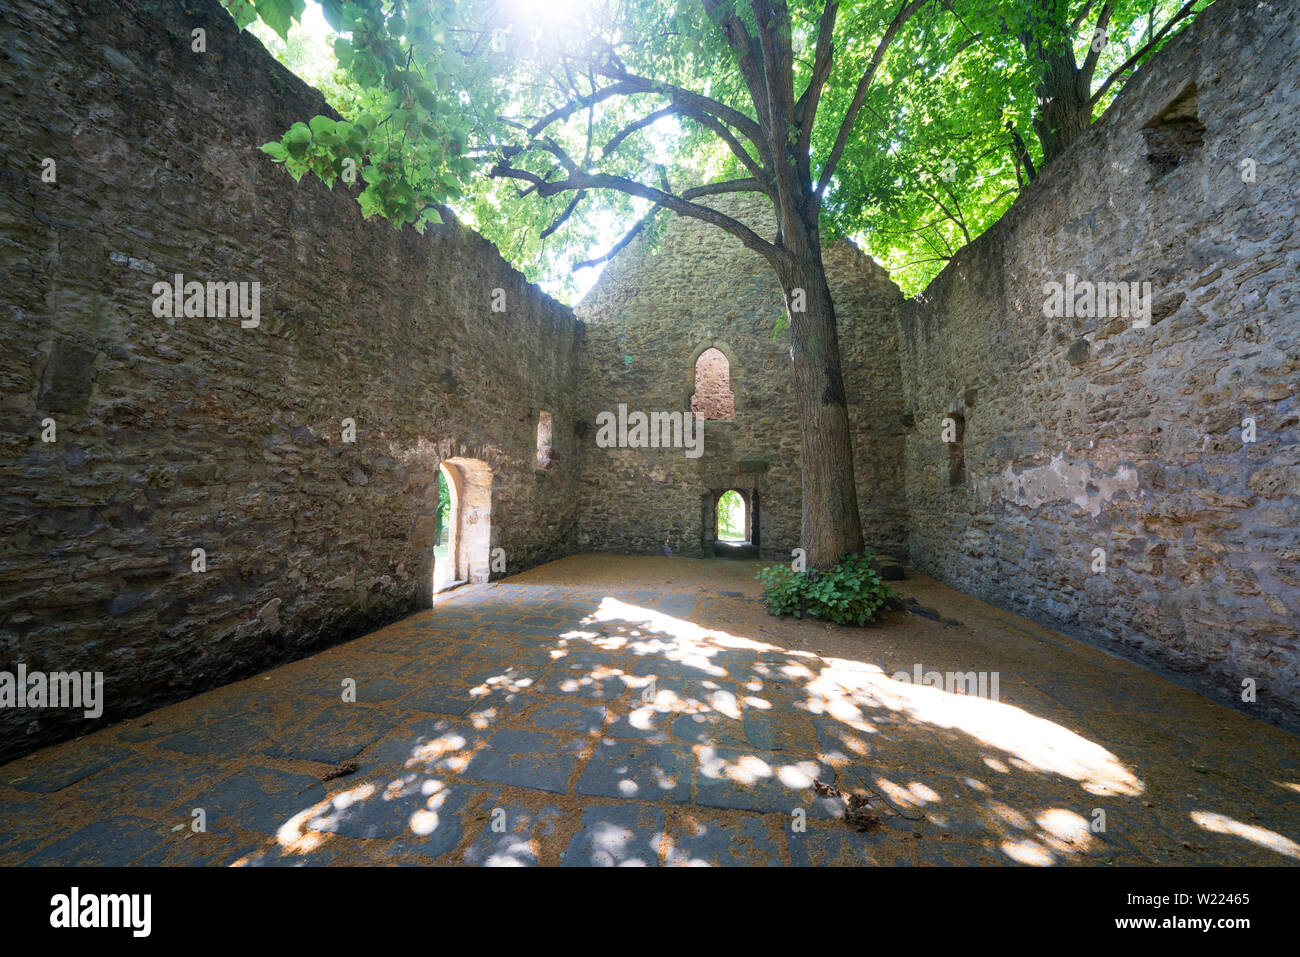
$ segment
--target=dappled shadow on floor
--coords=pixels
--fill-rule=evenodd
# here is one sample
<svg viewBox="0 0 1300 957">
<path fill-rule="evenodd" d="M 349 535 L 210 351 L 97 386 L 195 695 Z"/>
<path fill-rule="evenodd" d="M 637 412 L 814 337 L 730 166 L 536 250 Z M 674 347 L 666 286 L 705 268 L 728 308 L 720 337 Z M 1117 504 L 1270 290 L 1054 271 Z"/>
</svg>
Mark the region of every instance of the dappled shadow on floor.
<svg viewBox="0 0 1300 957">
<path fill-rule="evenodd" d="M 1300 741 L 1062 637 L 935 585 L 928 600 L 963 619 L 961 627 L 899 615 L 874 630 L 767 618 L 749 594 L 708 589 L 709 562 L 699 562 L 702 588 L 665 587 L 652 567 L 638 580 L 591 587 L 544 574 L 451 592 L 433 609 L 346 645 L 0 768 L 0 863 L 200 864 L 247 866 L 350 864 L 592 865 L 1269 864 L 1300 862 Z"/>
</svg>

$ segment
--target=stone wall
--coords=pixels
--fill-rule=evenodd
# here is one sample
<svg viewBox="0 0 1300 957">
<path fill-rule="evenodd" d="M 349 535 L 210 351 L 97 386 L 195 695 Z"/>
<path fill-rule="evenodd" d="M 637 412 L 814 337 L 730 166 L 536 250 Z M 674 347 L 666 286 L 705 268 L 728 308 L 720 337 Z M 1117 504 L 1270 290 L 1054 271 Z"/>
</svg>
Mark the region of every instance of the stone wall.
<svg viewBox="0 0 1300 957">
<path fill-rule="evenodd" d="M 419 235 L 362 219 L 344 187 L 293 181 L 256 148 L 292 123 L 328 109 L 210 1 L 101 4 L 86 0 L 14 0 L 0 45 L 0 109 L 9 129 L 0 198 L 0 297 L 6 321 L 0 348 L 0 524 L 0 670 L 103 671 L 107 722 L 232 679 L 399 617 L 429 600 L 438 463 L 451 460 L 474 497 L 476 540 L 486 491 L 487 544 L 504 549 L 507 574 L 579 549 L 700 555 L 710 549 L 717 494 L 739 489 L 764 557 L 787 560 L 800 530 L 799 434 L 790 383 L 788 334 L 770 335 L 785 306 L 767 264 L 719 229 L 688 219 L 670 220 L 660 243 L 629 246 L 574 313 L 527 285 L 482 238 L 453 224 Z M 870 548 L 909 551 L 916 567 L 996 604 L 1182 674 L 1237 705 L 1244 677 L 1258 682 L 1257 715 L 1288 721 L 1300 714 L 1300 410 L 1300 323 L 1297 318 L 1300 33 L 1291 4 L 1220 0 L 1135 79 L 1116 106 L 915 300 L 905 302 L 886 274 L 849 243 L 828 247 L 825 258 L 839 321 L 864 531 Z M 735 419 L 707 422 L 699 459 L 680 449 L 601 448 L 596 441 L 599 412 L 689 412 L 697 358 L 711 347 L 727 356 Z M 260 319 L 155 316 L 153 285 L 179 273 L 192 282 L 260 282 Z M 1044 317 L 1045 283 L 1150 282 L 1152 317 Z M 0 760 L 90 728 L 71 712 L 0 710 Z M 763 205 L 731 197 L 716 202 L 770 234 Z M 551 413 L 551 459 L 538 462 L 540 413 Z M 207 53 L 190 52 L 193 28 L 207 30 Z M 481 552 L 466 561 L 466 575 L 490 572 Z M 952 418 L 959 445 L 942 441 L 943 419 Z M 207 571 L 192 571 L 193 549 L 205 549 Z M 506 290 L 506 312 L 489 308 L 496 288 Z"/>
<path fill-rule="evenodd" d="M 636 239 L 610 265 L 576 310 L 586 328 L 581 396 L 588 429 L 583 439 L 581 545 L 584 550 L 659 553 L 667 540 L 674 553 L 697 556 L 711 550 L 716 495 L 732 487 L 756 499 L 762 555 L 785 560 L 799 543 L 801 516 L 800 440 L 791 382 L 789 332 L 771 336 L 785 309 L 777 279 L 761 257 L 715 226 L 680 217 L 668 221 L 657 244 Z M 827 276 L 837 308 L 865 535 L 870 547 L 883 551 L 900 549 L 904 533 L 904 501 L 902 491 L 902 396 L 899 391 L 896 313 L 901 295 L 885 273 L 849 243 L 826 249 Z M 703 455 L 692 459 L 681 449 L 604 448 L 597 445 L 596 415 L 625 404 L 629 410 L 690 412 L 697 358 L 712 347 L 727 356 L 735 413 L 731 421 L 705 421 Z M 760 197 L 714 197 L 711 204 L 769 235 L 774 229 Z"/>
<path fill-rule="evenodd" d="M 81 0 L 16 0 L 6 5 L 1 62 L 0 113 L 7 129 L 0 208 L 0 298 L 6 322 L 0 350 L 0 470 L 4 485 L 0 571 L 0 669 L 104 672 L 107 721 L 133 714 L 392 620 L 429 600 L 438 463 L 454 456 L 491 466 L 491 545 L 504 549 L 508 573 L 567 554 L 575 548 L 578 455 L 572 389 L 580 337 L 573 313 L 530 286 L 481 237 L 451 225 L 422 236 L 363 219 L 344 187 L 294 181 L 257 148 L 293 122 L 327 110 L 318 94 L 285 71 L 212 0 L 112 4 Z M 246 329 L 239 318 L 157 318 L 152 286 L 179 273 L 189 281 L 260 281 L 260 325 Z M 91 727 L 74 712 L 0 710 L 0 760 Z M 555 417 L 553 464 L 537 469 L 537 423 L 543 409 Z M 190 52 L 194 28 L 206 29 L 207 53 Z M 506 290 L 506 312 L 489 309 L 494 288 Z M 191 571 L 194 548 L 206 550 L 206 572 Z M 42 442 L 42 420 L 55 420 L 55 442 Z M 55 160 L 56 182 L 41 181 L 46 157 Z M 345 418 L 355 422 L 355 443 L 342 441 Z"/>
<path fill-rule="evenodd" d="M 1078 636 L 1181 673 L 1222 700 L 1241 706 L 1242 679 L 1257 681 L 1260 700 L 1246 709 L 1264 717 L 1300 716 L 1300 408 L 1296 394 L 1300 360 L 1298 193 L 1300 174 L 1300 32 L 1294 3 L 1220 0 L 1144 68 L 1106 116 L 1034 183 L 1002 220 L 961 253 L 920 297 L 902 309 L 902 385 L 912 426 L 906 441 L 908 544 L 915 565 L 955 587 Z M 1046 318 L 1045 283 L 1067 283 L 1067 274 L 1090 281 L 1151 283 L 1151 326 L 1123 317 Z M 964 480 L 950 484 L 950 450 L 941 439 L 942 420 L 957 411 L 964 414 Z M 1094 573 L 1095 548 L 1105 549 L 1105 573 Z"/>
</svg>

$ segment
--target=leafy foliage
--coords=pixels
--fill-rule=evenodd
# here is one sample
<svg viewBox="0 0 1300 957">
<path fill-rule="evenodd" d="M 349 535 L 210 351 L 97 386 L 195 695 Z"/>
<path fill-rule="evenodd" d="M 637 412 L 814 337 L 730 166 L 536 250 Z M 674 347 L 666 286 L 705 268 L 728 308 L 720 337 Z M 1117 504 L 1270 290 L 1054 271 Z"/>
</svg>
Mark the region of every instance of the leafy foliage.
<svg viewBox="0 0 1300 957">
<path fill-rule="evenodd" d="M 295 124 L 278 140 L 262 147 L 297 179 L 309 172 L 331 185 L 338 179 L 363 185 L 357 197 L 365 216 L 379 215 L 399 226 L 412 222 L 421 232 L 429 223 L 441 221 L 439 207 L 460 198 L 477 164 L 467 153 L 479 110 L 496 115 L 493 79 L 501 69 L 499 52 L 492 49 L 459 49 L 447 38 L 484 5 L 478 0 L 355 0 L 322 0 L 324 18 L 335 34 L 333 54 L 350 81 L 343 121 L 322 115 Z M 249 7 L 280 36 L 286 39 L 292 19 L 301 19 L 306 0 L 223 0 L 241 28 L 249 22 Z"/>
<path fill-rule="evenodd" d="M 294 20 L 301 20 L 305 7 L 305 0 L 221 0 L 234 18 L 238 27 L 242 30 L 259 19 L 263 21 L 283 39 L 287 39 L 290 26 Z"/>
<path fill-rule="evenodd" d="M 685 111 L 682 92 L 708 97 L 750 123 L 762 120 L 726 30 L 738 23 L 757 35 L 759 11 L 788 8 L 793 95 L 799 96 L 816 77 L 820 21 L 829 7 L 836 9 L 828 71 L 806 144 L 812 181 L 825 169 L 879 39 L 904 4 L 899 0 L 793 0 L 781 5 L 750 0 L 546 0 L 322 0 L 340 75 L 327 92 L 344 119 L 298 123 L 265 150 L 298 178 L 307 173 L 356 188 L 364 213 L 422 229 L 450 208 L 485 234 L 531 279 L 560 278 L 656 208 L 655 199 L 603 187 L 551 193 L 545 188 L 573 170 L 675 192 L 749 176 L 712 121 Z M 1078 68 L 1071 82 L 1085 86 L 1087 120 L 1102 113 L 1143 58 L 1169 39 L 1165 29 L 1203 8 L 1211 0 L 928 0 L 885 48 L 821 203 L 820 226 L 832 237 L 853 236 L 911 293 L 924 286 L 957 250 L 998 219 L 1044 162 L 1044 138 L 1053 132 L 1042 110 L 1043 77 L 1066 60 Z M 258 17 L 283 38 L 305 9 L 305 0 L 222 0 L 242 28 Z M 496 177 L 503 164 L 540 182 Z M 653 217 L 641 235 L 653 236 L 664 217 Z M 797 159 L 801 130 L 787 131 Z M 734 122 L 720 124 L 743 140 Z"/>
<path fill-rule="evenodd" d="M 807 581 L 806 574 L 797 572 L 785 565 L 777 565 L 762 569 L 754 576 L 764 587 L 764 602 L 770 615 L 778 617 L 788 614 L 798 618 L 803 616 L 805 608 L 804 593 Z"/>
<path fill-rule="evenodd" d="M 444 474 L 440 474 L 438 482 L 438 498 L 435 512 L 437 525 L 435 540 L 440 544 L 444 543 L 448 540 L 451 518 L 450 479 Z"/>
<path fill-rule="evenodd" d="M 719 538 L 726 540 L 743 540 L 745 535 L 744 500 L 736 490 L 728 490 L 719 497 L 717 508 L 717 531 Z"/>
<path fill-rule="evenodd" d="M 806 616 L 842 624 L 864 625 L 876 620 L 883 611 L 899 599 L 899 595 L 883 581 L 873 567 L 871 554 L 847 555 L 828 571 L 796 572 L 786 565 L 773 566 L 760 570 L 755 577 L 764 585 L 764 601 L 769 613 L 775 616 L 792 615 L 797 618 Z"/>
<path fill-rule="evenodd" d="M 839 170 L 839 188 L 829 199 L 823 222 L 835 233 L 855 237 L 909 295 L 923 289 L 957 251 L 998 220 L 1049 159 L 1038 127 L 1044 122 L 1042 103 L 1044 75 L 1065 62 L 1079 66 L 1068 81 L 1084 86 L 1095 101 L 1084 107 L 1088 123 L 1105 112 L 1139 63 L 1169 40 L 1160 30 L 1202 10 L 1212 0 L 1120 0 L 1095 4 L 1083 0 L 959 0 L 951 5 L 956 26 L 950 31 L 941 20 L 924 19 L 898 41 L 898 62 L 908 65 L 872 92 L 866 111 L 874 122 Z M 1099 16 L 1106 13 L 1106 26 L 1097 34 Z M 1096 45 L 1095 64 L 1087 60 Z"/>
</svg>

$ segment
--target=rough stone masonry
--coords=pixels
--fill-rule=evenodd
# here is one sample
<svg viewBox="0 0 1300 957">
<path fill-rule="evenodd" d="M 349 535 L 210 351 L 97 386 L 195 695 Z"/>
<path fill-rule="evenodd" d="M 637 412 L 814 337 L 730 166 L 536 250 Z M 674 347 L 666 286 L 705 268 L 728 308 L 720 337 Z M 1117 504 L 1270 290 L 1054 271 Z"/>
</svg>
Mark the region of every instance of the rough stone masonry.
<svg viewBox="0 0 1300 957">
<path fill-rule="evenodd" d="M 103 672 L 105 720 L 119 719 L 372 629 L 429 603 L 439 463 L 455 458 L 487 463 L 493 474 L 491 546 L 503 549 L 507 574 L 571 553 L 576 546 L 577 446 L 573 397 L 580 329 L 571 311 L 528 285 L 482 238 L 451 225 L 422 236 L 363 219 L 349 194 L 291 180 L 257 148 L 290 123 L 327 110 L 322 98 L 278 64 L 215 1 L 124 4 L 40 0 L 9 5 L 0 51 L 0 109 L 8 128 L 0 219 L 5 334 L 0 349 L 0 469 L 5 483 L 0 577 L 0 669 Z M 259 323 L 247 329 L 239 317 L 156 316 L 154 285 L 187 282 L 260 282 Z M 70 712 L 0 710 L 0 759 L 88 728 Z M 555 421 L 552 466 L 536 468 L 536 428 L 542 410 Z M 188 38 L 193 27 L 206 28 L 210 55 L 191 54 Z M 56 160 L 54 184 L 39 175 L 46 157 Z M 41 441 L 46 419 L 55 422 L 54 442 Z M 497 289 L 503 290 L 505 312 L 489 308 Z"/>
<path fill-rule="evenodd" d="M 104 721 L 114 721 L 393 621 L 429 600 L 439 464 L 471 462 L 499 577 L 579 550 L 708 555 L 716 496 L 733 487 L 745 496 L 752 539 L 766 557 L 785 560 L 799 541 L 798 426 L 788 385 L 789 334 L 771 338 L 782 298 L 765 266 L 726 235 L 695 222 L 671 222 L 659 247 L 629 246 L 575 313 L 531 287 L 481 238 L 453 224 L 421 236 L 362 219 L 345 187 L 291 181 L 257 146 L 327 107 L 234 24 L 216 1 L 13 0 L 0 39 L 0 106 L 8 131 L 0 196 L 1 418 L 0 670 L 104 673 Z M 1300 417 L 1296 403 L 1300 326 L 1297 316 L 1300 36 L 1294 4 L 1220 0 L 1144 68 L 1108 114 L 918 297 L 906 301 L 885 273 L 849 243 L 827 247 L 828 273 L 839 313 L 862 516 L 869 544 L 990 602 L 1181 674 L 1221 701 L 1239 704 L 1244 680 L 1259 688 L 1252 713 L 1288 723 L 1300 719 Z M 704 450 L 599 448 L 594 421 L 601 411 L 690 412 L 697 359 L 712 348 L 725 357 L 734 418 L 706 421 Z M 192 282 L 259 283 L 258 319 L 155 315 L 153 287 L 178 275 Z M 1048 288 L 1072 276 L 1082 283 L 1151 283 L 1151 319 L 1110 314 L 1106 295 L 1068 316 L 1045 315 Z M 94 726 L 79 715 L 0 709 L 0 761 Z M 190 29 L 207 29 L 208 55 L 189 52 Z M 538 460 L 540 422 L 549 423 L 550 456 Z"/>
<path fill-rule="evenodd" d="M 916 566 L 962 590 L 1072 634 L 1191 675 L 1219 701 L 1240 704 L 1245 681 L 1254 681 L 1260 698 L 1249 710 L 1281 717 L 1300 713 L 1300 261 L 1300 126 L 1300 32 L 1294 3 L 1217 3 L 1134 78 L 1107 115 L 1027 189 L 1007 215 L 957 256 L 922 295 L 903 304 L 900 315 L 902 387 L 914 425 L 907 432 L 905 466 L 909 554 Z M 1150 316 L 1113 314 L 1110 301 L 1068 318 L 1043 315 L 1050 285 L 1075 282 L 1150 284 Z M 956 411 L 964 418 L 964 481 L 950 483 L 940 421 Z"/>
</svg>

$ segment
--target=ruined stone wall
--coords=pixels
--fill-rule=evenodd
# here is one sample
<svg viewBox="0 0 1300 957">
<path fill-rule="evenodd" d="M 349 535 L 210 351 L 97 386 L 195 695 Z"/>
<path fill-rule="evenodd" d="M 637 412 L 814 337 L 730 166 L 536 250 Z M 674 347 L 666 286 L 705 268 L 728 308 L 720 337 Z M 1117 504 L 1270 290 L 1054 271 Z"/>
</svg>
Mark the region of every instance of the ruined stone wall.
<svg viewBox="0 0 1300 957">
<path fill-rule="evenodd" d="M 0 405 L 0 466 L 4 487 L 0 560 L 0 669 L 103 671 L 108 721 L 175 699 L 394 619 L 429 599 L 438 462 L 446 456 L 482 460 L 493 468 L 491 538 L 514 572 L 573 551 L 578 464 L 572 391 L 579 335 L 572 313 L 530 286 L 482 238 L 453 226 L 422 236 L 362 217 L 344 187 L 294 181 L 257 148 L 291 124 L 326 110 L 320 97 L 277 64 L 251 35 L 240 35 L 216 0 L 105 3 L 88 0 L 17 0 L 6 5 L 0 53 L 0 109 L 6 130 L 0 210 Z M 193 281 L 260 281 L 260 326 L 245 329 L 238 318 L 155 318 L 152 285 L 178 273 Z M 0 760 L 91 726 L 70 712 L 0 710 Z M 536 429 L 543 409 L 555 417 L 553 464 L 537 470 Z M 191 29 L 206 29 L 207 53 L 190 52 Z M 194 548 L 206 549 L 207 572 L 190 571 Z M 491 290 L 506 290 L 506 312 L 490 311 Z M 356 443 L 342 442 L 343 419 L 355 420 Z M 46 157 L 55 160 L 56 183 L 40 179 Z M 53 444 L 40 439 L 46 417 L 57 425 Z"/>
<path fill-rule="evenodd" d="M 961 253 L 902 315 L 902 381 L 911 422 L 905 450 L 910 552 L 916 565 L 953 586 L 1071 633 L 1181 672 L 1220 698 L 1240 704 L 1243 678 L 1257 681 L 1260 701 L 1245 708 L 1268 718 L 1300 715 L 1300 408 L 1296 394 L 1300 357 L 1298 194 L 1300 175 L 1300 32 L 1294 3 L 1221 0 L 1144 69 L 1103 119 L 1026 190 L 1006 217 Z M 1044 284 L 1067 282 L 1067 273 L 1091 282 L 1150 282 L 1153 309 L 1148 329 L 1123 316 L 1046 318 Z M 941 440 L 942 420 L 955 411 L 964 414 L 964 478 L 950 485 L 950 450 Z M 1243 420 L 1254 419 L 1257 442 L 1243 442 Z M 1093 573 L 1096 547 L 1106 552 L 1106 572 Z"/>
<path fill-rule="evenodd" d="M 696 220 L 676 218 L 667 222 L 659 243 L 635 241 L 615 259 L 576 310 L 586 325 L 581 400 L 587 428 L 583 438 L 581 546 L 589 550 L 660 552 L 668 540 L 675 554 L 700 555 L 710 547 L 715 494 L 730 488 L 758 495 L 759 537 L 764 557 L 787 558 L 799 542 L 801 518 L 800 442 L 792 389 L 788 330 L 773 340 L 772 331 L 785 309 L 777 279 L 761 257 L 718 228 Z M 828 277 L 838 314 L 864 531 L 869 547 L 882 551 L 901 548 L 905 522 L 902 489 L 902 395 L 898 387 L 896 311 L 902 296 L 883 271 L 850 244 L 838 244 L 825 250 Z M 597 445 L 596 415 L 624 403 L 629 410 L 690 412 L 697 358 L 708 348 L 717 348 L 728 358 L 735 419 L 704 422 L 704 455 L 689 459 L 681 449 L 602 448 Z M 760 197 L 714 197 L 711 203 L 769 236 L 773 231 L 771 214 Z"/>
</svg>

